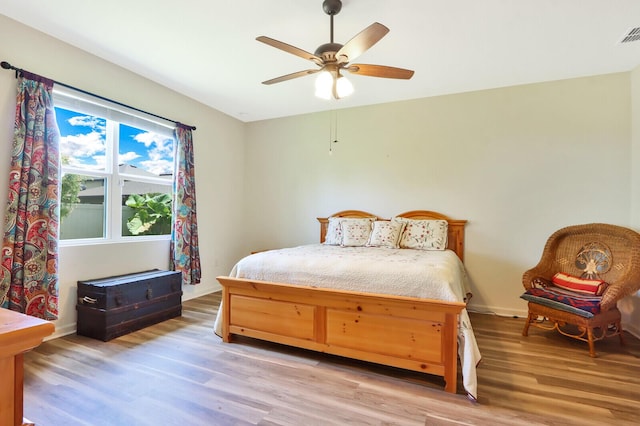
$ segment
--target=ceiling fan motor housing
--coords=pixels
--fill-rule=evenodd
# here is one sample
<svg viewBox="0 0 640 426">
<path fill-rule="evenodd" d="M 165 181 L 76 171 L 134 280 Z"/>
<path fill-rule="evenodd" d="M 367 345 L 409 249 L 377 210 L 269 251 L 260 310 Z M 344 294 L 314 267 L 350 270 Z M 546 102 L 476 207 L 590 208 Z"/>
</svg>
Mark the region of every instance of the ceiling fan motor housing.
<svg viewBox="0 0 640 426">
<path fill-rule="evenodd" d="M 332 62 L 336 60 L 335 55 L 344 45 L 337 43 L 325 43 L 320 46 L 315 50 L 314 55 L 321 57 L 324 61 L 328 62 Z"/>
<path fill-rule="evenodd" d="M 323 9 L 325 13 L 332 16 L 337 14 L 341 11 L 342 4 L 341 0 L 324 0 L 323 5 Z"/>
</svg>

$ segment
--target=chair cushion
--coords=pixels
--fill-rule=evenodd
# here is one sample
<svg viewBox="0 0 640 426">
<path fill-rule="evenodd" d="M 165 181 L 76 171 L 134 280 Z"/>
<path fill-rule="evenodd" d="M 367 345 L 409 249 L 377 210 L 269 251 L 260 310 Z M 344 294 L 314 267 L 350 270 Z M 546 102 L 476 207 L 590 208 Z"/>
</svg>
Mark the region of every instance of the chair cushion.
<svg viewBox="0 0 640 426">
<path fill-rule="evenodd" d="M 591 318 L 600 312 L 600 308 L 601 296 L 583 294 L 570 291 L 554 286 L 544 288 L 531 288 L 521 295 L 522 299 L 556 309 L 562 310 L 571 313 L 587 318 Z"/>
</svg>

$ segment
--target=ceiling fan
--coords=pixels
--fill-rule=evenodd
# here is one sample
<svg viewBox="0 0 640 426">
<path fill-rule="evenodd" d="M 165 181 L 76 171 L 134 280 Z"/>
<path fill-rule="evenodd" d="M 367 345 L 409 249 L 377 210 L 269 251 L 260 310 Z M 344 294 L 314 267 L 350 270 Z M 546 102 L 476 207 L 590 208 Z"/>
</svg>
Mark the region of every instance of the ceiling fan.
<svg viewBox="0 0 640 426">
<path fill-rule="evenodd" d="M 316 96 L 329 99 L 332 95 L 335 99 L 339 99 L 350 94 L 353 90 L 351 83 L 341 75 L 340 71 L 345 70 L 353 74 L 367 76 L 400 79 L 410 79 L 415 71 L 405 69 L 380 65 L 364 64 L 356 64 L 350 63 L 375 44 L 389 32 L 388 28 L 381 24 L 376 22 L 372 24 L 359 33 L 344 45 L 334 42 L 333 31 L 333 17 L 340 12 L 342 5 L 342 0 L 323 0 L 323 11 L 330 16 L 330 42 L 323 44 L 317 48 L 313 54 L 283 42 L 264 36 L 258 36 L 256 40 L 315 63 L 319 68 L 300 71 L 263 81 L 263 84 L 269 85 L 316 73 L 320 73 L 316 82 Z"/>
</svg>

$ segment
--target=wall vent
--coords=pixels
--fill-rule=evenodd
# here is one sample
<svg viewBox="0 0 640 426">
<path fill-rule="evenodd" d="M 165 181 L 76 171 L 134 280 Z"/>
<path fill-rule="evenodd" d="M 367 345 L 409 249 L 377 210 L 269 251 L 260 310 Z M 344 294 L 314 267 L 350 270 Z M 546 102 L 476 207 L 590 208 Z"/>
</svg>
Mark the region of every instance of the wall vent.
<svg viewBox="0 0 640 426">
<path fill-rule="evenodd" d="M 636 41 L 640 40 L 640 27 L 634 27 L 636 28 L 632 28 L 625 34 L 620 42 L 622 44 Z"/>
</svg>

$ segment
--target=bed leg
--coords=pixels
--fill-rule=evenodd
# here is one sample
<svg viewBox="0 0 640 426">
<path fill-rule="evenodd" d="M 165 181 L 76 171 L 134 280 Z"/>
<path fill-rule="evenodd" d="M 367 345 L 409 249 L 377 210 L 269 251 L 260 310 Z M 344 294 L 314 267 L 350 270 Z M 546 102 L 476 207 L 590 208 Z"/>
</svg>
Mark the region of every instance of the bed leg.
<svg viewBox="0 0 640 426">
<path fill-rule="evenodd" d="M 231 335 L 229 331 L 230 320 L 231 316 L 230 314 L 231 304 L 231 295 L 228 287 L 223 285 L 222 300 L 222 325 L 221 329 L 222 333 L 222 338 L 224 343 L 231 343 Z"/>
<path fill-rule="evenodd" d="M 229 332 L 228 334 L 228 323 L 225 323 L 223 320 L 223 323 L 221 327 L 221 336 L 224 343 L 229 343 L 231 340 L 231 336 Z"/>
<path fill-rule="evenodd" d="M 225 321 L 223 321 L 222 328 L 222 338 L 224 343 L 230 343 L 232 340 L 232 336 L 233 336 L 229 331 L 229 323 Z"/>
<path fill-rule="evenodd" d="M 455 379 L 445 379 L 445 391 L 449 393 L 457 393 L 457 378 Z"/>
</svg>

